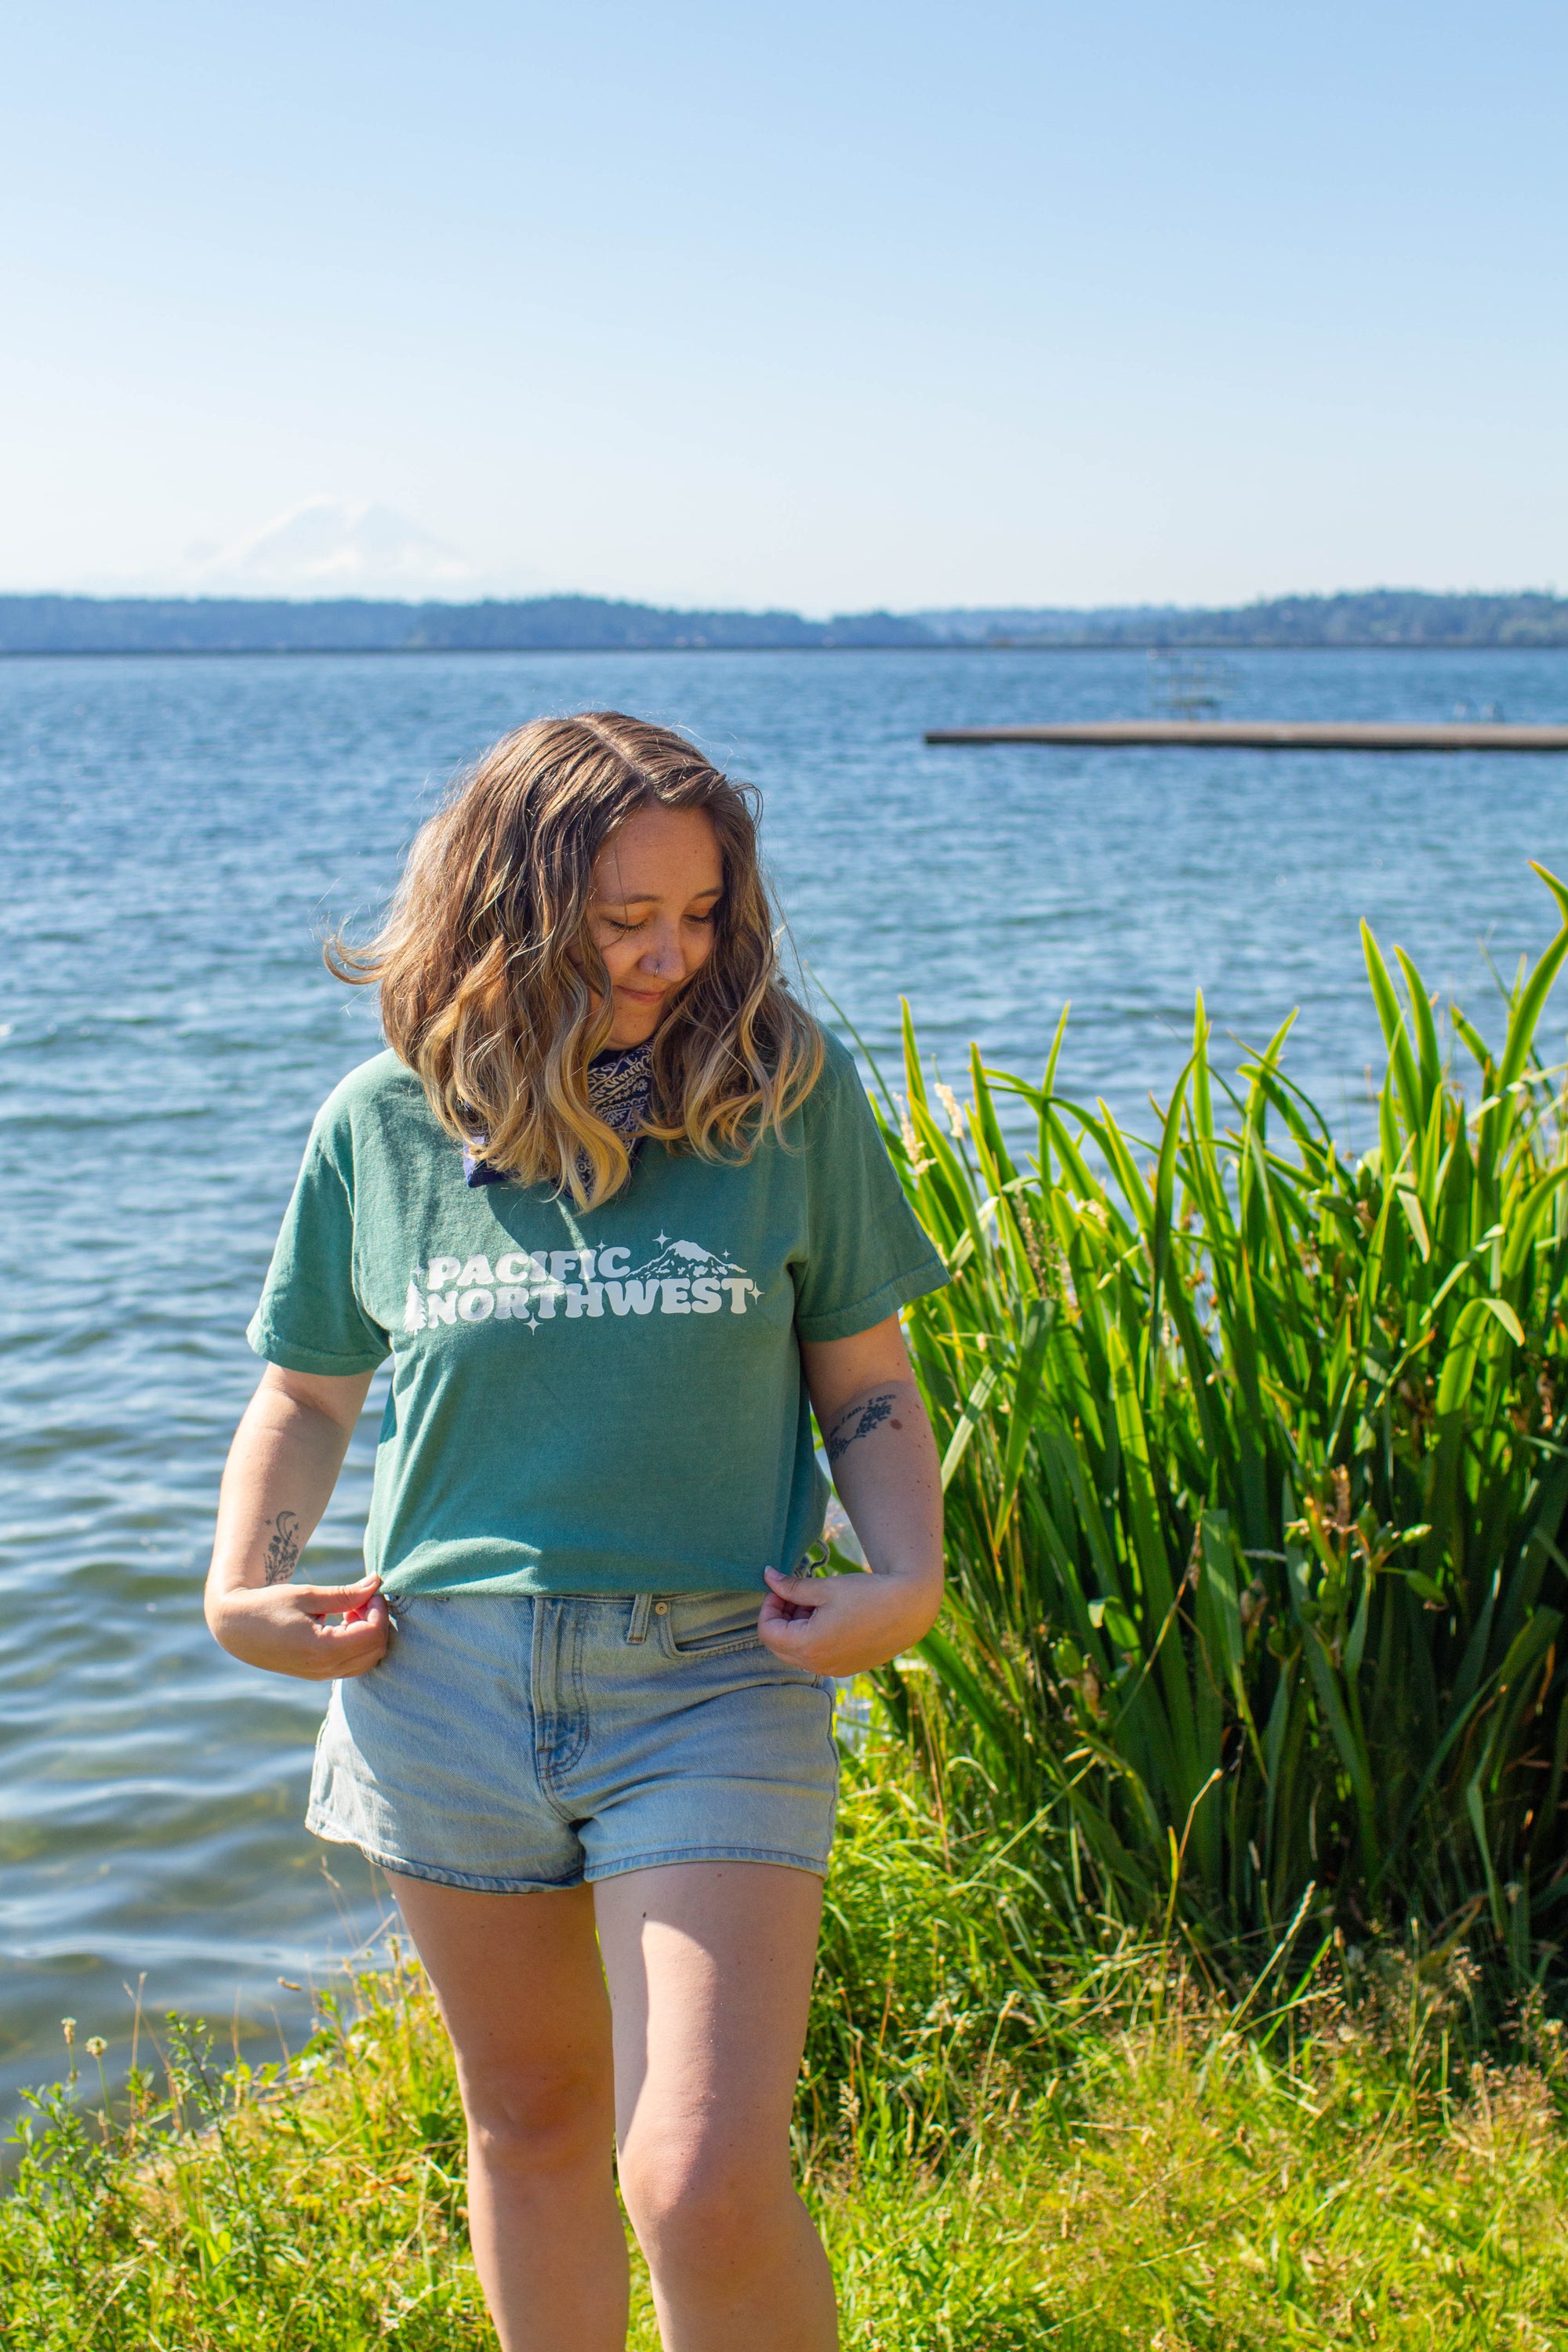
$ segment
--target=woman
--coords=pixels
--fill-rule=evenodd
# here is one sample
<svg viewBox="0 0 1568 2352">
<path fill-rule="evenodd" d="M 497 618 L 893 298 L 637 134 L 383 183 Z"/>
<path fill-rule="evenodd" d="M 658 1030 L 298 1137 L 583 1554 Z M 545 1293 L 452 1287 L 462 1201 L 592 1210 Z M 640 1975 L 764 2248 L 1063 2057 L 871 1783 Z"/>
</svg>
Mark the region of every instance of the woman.
<svg viewBox="0 0 1568 2352">
<path fill-rule="evenodd" d="M 837 2340 L 828 2265 L 790 2177 L 788 2137 L 836 1798 L 832 1679 L 881 1664 L 929 1630 L 942 1595 L 940 1469 L 901 1338 L 898 1309 L 946 1277 L 901 1196 L 851 1062 L 782 985 L 748 800 L 679 736 L 612 712 L 529 724 L 497 745 L 418 838 L 386 927 L 368 951 L 336 951 L 339 976 L 378 985 L 389 1050 L 347 1076 L 319 1114 L 249 1339 L 268 1364 L 226 1469 L 206 1615 L 221 1645 L 256 1666 L 334 1683 L 318 1748 L 309 1823 L 386 1869 L 451 2032 L 469 2132 L 469 2214 L 476 2262 L 505 2352 L 607 2352 L 625 2344 L 628 2273 L 609 2158 L 648 2263 L 668 2352 L 824 2352 Z M 346 1591 L 289 1580 L 330 1496 L 374 1370 L 393 1357 L 361 1582 Z M 814 1579 L 826 1488 L 816 1462 L 812 1412 L 872 1573 Z"/>
</svg>

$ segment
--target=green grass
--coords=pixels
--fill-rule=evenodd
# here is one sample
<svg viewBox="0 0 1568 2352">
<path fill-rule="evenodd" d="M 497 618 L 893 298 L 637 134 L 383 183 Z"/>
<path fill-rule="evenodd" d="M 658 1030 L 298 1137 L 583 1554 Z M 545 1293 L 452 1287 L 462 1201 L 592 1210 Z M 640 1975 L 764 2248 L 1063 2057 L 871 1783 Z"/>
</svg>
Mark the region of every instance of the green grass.
<svg viewBox="0 0 1568 2352">
<path fill-rule="evenodd" d="M 955 1843 L 893 1750 L 876 1740 L 848 1789 L 798 2116 L 799 2166 L 840 2280 L 846 2345 L 877 2352 L 1003 2352 L 1045 2345 L 1088 2352 L 1316 2345 L 1552 2347 L 1568 2336 L 1568 2079 L 1555 2031 L 1525 2015 L 1509 2063 L 1479 2055 L 1462 1964 L 1327 1958 L 1304 1986 L 1262 1981 L 1244 2007 L 1109 1922 L 1075 1940 L 1052 1920 L 1037 1885 L 994 1836 Z M 15 2190 L 0 2206 L 0 2345 L 37 2352 L 342 2352 L 390 2343 L 427 2352 L 492 2344 L 466 2250 L 458 2104 L 446 2044 L 416 1970 L 404 1958 L 395 1973 L 345 1985 L 302 2057 L 280 2077 L 201 2063 L 198 2041 L 180 2032 L 103 2126 L 94 2101 L 44 2100 Z M 649 2352 L 658 2341 L 640 2270 L 632 2342 Z"/>
<path fill-rule="evenodd" d="M 1485 1929 L 1500 1979 L 1518 1988 L 1552 1973 L 1568 1930 L 1568 1129 L 1560 1075 L 1542 1068 L 1535 1035 L 1568 944 L 1568 922 L 1506 994 L 1500 1044 L 1452 1010 L 1454 1049 L 1475 1066 L 1468 1096 L 1443 1059 L 1433 1007 L 1415 967 L 1397 950 L 1398 982 L 1368 932 L 1366 971 L 1390 1049 L 1371 1150 L 1347 1157 L 1286 1071 L 1289 1024 L 1245 1062 L 1234 1089 L 1215 1076 L 1201 999 L 1190 1057 L 1142 1145 L 1106 1109 L 1073 1105 L 1058 1085 L 1062 1030 L 1038 1086 L 973 1063 L 969 1102 L 929 1088 L 913 1034 L 888 1132 L 911 1201 L 954 1276 L 906 1318 L 944 1455 L 952 1607 L 924 1651 L 927 1674 L 889 1677 L 889 1697 L 959 1822 L 1050 1821 L 1067 1834 L 1038 1853 L 1062 1913 L 1106 1914 L 1254 1965 L 1289 1925 L 1358 1937 L 1419 1921 L 1433 1937 Z M 1005 1091 L 1032 1114 L 1037 1155 L 1022 1167 L 1005 1143 L 995 1105 Z"/>
</svg>

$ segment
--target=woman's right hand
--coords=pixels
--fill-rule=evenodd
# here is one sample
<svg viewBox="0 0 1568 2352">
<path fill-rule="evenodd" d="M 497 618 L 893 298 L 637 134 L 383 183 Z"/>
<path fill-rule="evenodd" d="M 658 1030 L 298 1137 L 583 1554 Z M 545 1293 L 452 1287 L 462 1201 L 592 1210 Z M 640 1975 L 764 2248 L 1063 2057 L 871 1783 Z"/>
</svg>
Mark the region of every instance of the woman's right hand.
<svg viewBox="0 0 1568 2352">
<path fill-rule="evenodd" d="M 388 1608 L 376 1576 L 369 1574 L 353 1585 L 321 1587 L 279 1582 L 266 1586 L 234 1586 L 208 1596 L 207 1617 L 213 1635 L 226 1651 L 253 1666 L 311 1680 L 353 1678 L 372 1670 L 386 1654 L 391 1630 Z M 328 1622 L 342 1614 L 341 1624 Z"/>
<path fill-rule="evenodd" d="M 387 1649 L 391 1622 L 377 1575 L 368 1573 L 353 1585 L 322 1587 L 291 1582 L 293 1570 L 328 1504 L 373 1376 L 331 1377 L 299 1374 L 268 1363 L 237 1433 L 225 1470 L 213 1559 L 205 1588 L 205 1617 L 212 1633 L 225 1651 L 258 1667 L 310 1680 L 354 1677 L 374 1668 Z"/>
</svg>

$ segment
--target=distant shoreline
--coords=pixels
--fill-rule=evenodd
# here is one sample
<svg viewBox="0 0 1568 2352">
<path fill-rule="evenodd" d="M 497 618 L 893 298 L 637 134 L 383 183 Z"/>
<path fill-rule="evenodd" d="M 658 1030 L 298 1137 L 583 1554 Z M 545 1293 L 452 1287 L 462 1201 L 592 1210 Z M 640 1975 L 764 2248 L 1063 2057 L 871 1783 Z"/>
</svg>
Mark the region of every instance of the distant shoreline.
<svg viewBox="0 0 1568 2352">
<path fill-rule="evenodd" d="M 816 620 L 789 609 L 677 608 L 580 593 L 451 603 L 364 597 L 129 596 L 0 593 L 0 656 L 483 652 L 541 655 L 670 652 L 1127 652 L 1179 658 L 1239 652 L 1542 650 L 1568 648 L 1568 600 L 1547 591 L 1479 594 L 1381 588 L 1331 595 L 1280 597 L 1227 608 L 1139 604 L 1092 607 L 1001 605 L 841 613 Z"/>
<path fill-rule="evenodd" d="M 847 656 L 987 656 L 1012 653 L 1048 656 L 1089 654 L 1184 656 L 1189 654 L 1237 655 L 1246 653 L 1536 656 L 1568 653 L 1568 641 L 1490 643 L 1483 640 L 1391 641 L 1331 640 L 1184 640 L 1176 645 L 1154 640 L 934 641 L 925 644 L 874 645 L 795 645 L 771 643 L 721 645 L 535 644 L 511 646 L 58 646 L 0 647 L 0 663 L 36 660 L 85 660 L 354 659 L 524 656 L 603 658 L 607 656 L 728 658 L 743 655 L 838 657 Z"/>
</svg>

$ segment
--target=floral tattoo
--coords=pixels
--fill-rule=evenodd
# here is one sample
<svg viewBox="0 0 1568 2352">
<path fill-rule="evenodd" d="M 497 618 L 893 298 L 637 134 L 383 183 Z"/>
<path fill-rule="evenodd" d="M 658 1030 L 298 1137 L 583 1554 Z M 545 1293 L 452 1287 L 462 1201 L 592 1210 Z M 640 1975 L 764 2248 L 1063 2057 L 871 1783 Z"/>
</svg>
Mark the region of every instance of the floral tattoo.
<svg viewBox="0 0 1568 2352">
<path fill-rule="evenodd" d="M 863 1403 L 850 1406 L 833 1425 L 826 1436 L 826 1452 L 830 1466 L 837 1462 L 849 1446 L 890 1418 L 897 1399 L 895 1391 L 874 1395 Z M 894 1420 L 892 1426 L 899 1427 L 902 1425 Z"/>
<path fill-rule="evenodd" d="M 268 1586 L 289 1580 L 299 1558 L 300 1547 L 295 1532 L 299 1523 L 297 1514 L 286 1510 L 279 1512 L 271 1523 L 274 1532 L 269 1542 L 265 1560 L 264 1580 Z"/>
</svg>

